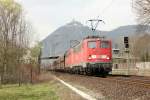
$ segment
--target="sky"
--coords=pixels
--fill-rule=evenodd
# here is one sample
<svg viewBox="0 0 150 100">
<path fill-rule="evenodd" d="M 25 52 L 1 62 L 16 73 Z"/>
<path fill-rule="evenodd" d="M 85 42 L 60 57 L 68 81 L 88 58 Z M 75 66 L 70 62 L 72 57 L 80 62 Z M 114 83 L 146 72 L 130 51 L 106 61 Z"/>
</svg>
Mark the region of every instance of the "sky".
<svg viewBox="0 0 150 100">
<path fill-rule="evenodd" d="M 28 21 L 30 22 L 36 35 L 35 36 L 37 40 L 41 40 L 43 39 L 58 28 L 59 27 L 74 20 L 78 21 L 85 25 L 89 26 L 89 23 L 86 21 L 92 18 L 97 18 L 101 19 L 105 21 L 105 24 L 99 24 L 101 25 L 97 28 L 100 30 L 110 31 L 120 26 L 136 24 L 136 19 L 134 10 L 132 8 L 132 0 L 15 0 L 18 2 L 22 4 L 23 6 L 24 12 Z"/>
</svg>

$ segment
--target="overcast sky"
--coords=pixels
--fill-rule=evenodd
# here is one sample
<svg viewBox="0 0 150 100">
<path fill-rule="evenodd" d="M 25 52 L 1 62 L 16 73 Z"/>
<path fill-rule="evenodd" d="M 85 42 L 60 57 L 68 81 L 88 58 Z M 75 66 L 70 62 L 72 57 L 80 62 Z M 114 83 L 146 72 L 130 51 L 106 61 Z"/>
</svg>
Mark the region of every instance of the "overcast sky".
<svg viewBox="0 0 150 100">
<path fill-rule="evenodd" d="M 132 8 L 132 0 L 15 0 L 22 4 L 27 18 L 33 26 L 34 30 L 37 34 L 37 39 L 41 40 L 42 39 L 59 27 L 66 24 L 66 23 L 70 22 L 74 19 L 81 22 L 82 24 L 87 25 L 88 25 L 87 20 L 91 18 L 97 18 L 97 16 L 101 16 L 99 18 L 104 20 L 106 24 L 104 26 L 102 23 L 101 27 L 97 27 L 100 29 L 108 31 L 124 25 L 129 25 L 136 24 L 135 20 L 135 16 L 134 12 Z"/>
</svg>

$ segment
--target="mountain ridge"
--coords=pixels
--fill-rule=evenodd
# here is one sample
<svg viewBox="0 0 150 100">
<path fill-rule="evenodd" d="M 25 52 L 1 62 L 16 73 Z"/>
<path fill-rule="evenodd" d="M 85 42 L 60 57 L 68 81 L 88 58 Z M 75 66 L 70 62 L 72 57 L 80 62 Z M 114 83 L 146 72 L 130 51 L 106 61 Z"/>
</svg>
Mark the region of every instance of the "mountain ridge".
<svg viewBox="0 0 150 100">
<path fill-rule="evenodd" d="M 60 27 L 53 32 L 49 35 L 42 41 L 43 47 L 42 52 L 42 56 L 44 57 L 58 55 L 62 55 L 69 47 L 70 49 L 70 41 L 72 40 L 76 40 L 80 41 L 81 40 L 85 37 L 93 34 L 92 29 L 87 26 L 84 25 L 79 22 L 75 21 L 71 21 L 73 22 L 68 23 L 65 25 Z M 128 25 L 124 26 L 121 26 L 111 31 L 104 31 L 96 30 L 95 35 L 103 35 L 110 39 L 112 39 L 113 43 L 116 43 L 118 38 L 119 38 L 123 36 L 132 36 L 139 33 L 138 32 L 137 29 L 138 25 Z M 141 31 L 141 33 L 145 33 L 145 31 Z M 141 26 L 144 27 L 148 27 L 146 26 Z M 148 32 L 150 32 L 149 30 Z"/>
</svg>

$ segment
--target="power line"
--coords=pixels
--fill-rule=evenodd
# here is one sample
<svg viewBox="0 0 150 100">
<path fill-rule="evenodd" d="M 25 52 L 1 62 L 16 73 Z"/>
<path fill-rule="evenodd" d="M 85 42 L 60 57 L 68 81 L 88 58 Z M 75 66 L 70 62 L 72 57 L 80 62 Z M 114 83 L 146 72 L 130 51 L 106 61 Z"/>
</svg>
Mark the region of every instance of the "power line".
<svg viewBox="0 0 150 100">
<path fill-rule="evenodd" d="M 105 10 L 108 10 L 114 2 L 116 0 L 111 0 L 111 2 L 103 9 L 101 13 L 99 13 L 97 18 L 99 18 L 99 16 L 103 14 L 105 12 L 107 11 Z"/>
<path fill-rule="evenodd" d="M 91 22 L 91 26 L 93 33 L 95 31 L 98 26 L 99 22 L 103 22 L 104 24 L 106 23 L 102 20 L 99 20 L 99 16 L 103 14 L 102 13 L 106 12 L 106 10 L 108 10 L 112 4 L 113 4 L 115 0 L 111 0 L 111 2 L 103 9 L 101 13 L 99 13 L 97 19 L 96 17 L 96 21 L 95 19 L 93 20 L 87 20 Z M 94 25 L 93 21 L 94 22 L 97 21 L 97 22 L 94 27 L 93 23 Z M 86 21 L 86 23 L 87 23 L 87 22 Z"/>
</svg>

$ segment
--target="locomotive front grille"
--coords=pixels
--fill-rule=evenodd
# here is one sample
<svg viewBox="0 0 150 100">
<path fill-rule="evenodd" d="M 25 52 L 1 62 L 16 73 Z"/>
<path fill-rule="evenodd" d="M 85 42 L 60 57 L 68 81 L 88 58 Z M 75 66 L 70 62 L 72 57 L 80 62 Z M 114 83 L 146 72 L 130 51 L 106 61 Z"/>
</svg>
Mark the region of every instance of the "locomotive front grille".
<svg viewBox="0 0 150 100">
<path fill-rule="evenodd" d="M 87 68 L 94 69 L 96 69 L 100 71 L 105 71 L 109 72 L 112 71 L 112 63 L 87 63 Z"/>
</svg>

